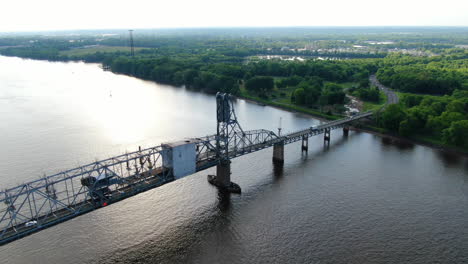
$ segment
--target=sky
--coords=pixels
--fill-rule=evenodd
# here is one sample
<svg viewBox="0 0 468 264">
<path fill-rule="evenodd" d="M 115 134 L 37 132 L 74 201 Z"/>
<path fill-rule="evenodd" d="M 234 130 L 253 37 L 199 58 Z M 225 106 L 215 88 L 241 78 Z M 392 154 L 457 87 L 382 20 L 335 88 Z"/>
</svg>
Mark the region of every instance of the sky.
<svg viewBox="0 0 468 264">
<path fill-rule="evenodd" d="M 168 0 L 164 1 L 156 0 L 81 0 L 77 1 L 57 0 L 4 0 L 0 5 L 0 32 L 65 30 L 86 29 L 167 28 L 202 27 L 280 27 L 295 26 L 468 26 L 468 0 L 393 0 L 389 1 L 375 0 L 239 0 L 232 1 L 222 0 Z"/>
</svg>

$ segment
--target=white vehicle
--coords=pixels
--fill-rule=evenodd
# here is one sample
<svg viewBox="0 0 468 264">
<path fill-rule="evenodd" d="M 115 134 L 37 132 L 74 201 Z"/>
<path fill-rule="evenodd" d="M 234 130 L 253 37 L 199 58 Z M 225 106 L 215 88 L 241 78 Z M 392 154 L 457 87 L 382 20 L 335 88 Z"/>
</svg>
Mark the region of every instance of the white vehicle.
<svg viewBox="0 0 468 264">
<path fill-rule="evenodd" d="M 33 220 L 28 222 L 24 225 L 27 227 L 29 227 L 37 225 L 37 221 Z"/>
</svg>

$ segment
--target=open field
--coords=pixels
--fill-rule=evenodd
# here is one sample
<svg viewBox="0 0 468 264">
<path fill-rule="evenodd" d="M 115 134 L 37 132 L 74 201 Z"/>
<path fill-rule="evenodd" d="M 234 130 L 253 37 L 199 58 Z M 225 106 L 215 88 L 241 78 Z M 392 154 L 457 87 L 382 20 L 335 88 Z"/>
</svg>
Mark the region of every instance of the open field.
<svg viewBox="0 0 468 264">
<path fill-rule="evenodd" d="M 321 112 L 317 110 L 306 107 L 301 106 L 291 103 L 291 93 L 294 91 L 295 87 L 289 87 L 281 89 L 275 88 L 268 99 L 262 98 L 250 92 L 242 85 L 240 88 L 240 96 L 244 98 L 258 102 L 262 104 L 274 106 L 284 109 L 303 113 L 311 115 L 317 117 L 332 120 L 338 119 L 342 117 L 338 115 L 330 115 Z"/>
</svg>

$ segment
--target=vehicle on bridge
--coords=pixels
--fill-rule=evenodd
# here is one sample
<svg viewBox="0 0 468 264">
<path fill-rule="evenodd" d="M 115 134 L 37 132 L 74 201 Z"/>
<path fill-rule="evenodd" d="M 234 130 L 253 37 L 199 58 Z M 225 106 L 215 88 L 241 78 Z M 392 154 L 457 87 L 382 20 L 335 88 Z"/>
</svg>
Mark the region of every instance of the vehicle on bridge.
<svg viewBox="0 0 468 264">
<path fill-rule="evenodd" d="M 94 203 L 99 204 L 103 204 L 108 202 L 112 196 L 112 192 L 110 188 L 111 185 L 118 184 L 121 182 L 113 176 L 115 175 L 108 174 L 104 172 L 100 174 L 96 177 L 91 176 L 85 177 L 81 179 L 81 184 L 87 188 L 88 188 L 91 197 Z"/>
<path fill-rule="evenodd" d="M 0 245 L 7 243 L 59 223 L 119 201 L 202 170 L 216 166 L 216 176 L 212 176 L 210 182 L 222 189 L 240 193 L 240 188 L 232 183 L 230 164 L 232 159 L 268 148 L 273 147 L 273 163 L 284 164 L 284 145 L 302 140 L 302 151 L 308 151 L 308 137 L 323 134 L 325 143 L 330 143 L 330 130 L 343 128 L 343 133 L 347 135 L 349 125 L 357 120 L 371 116 L 373 112 L 367 112 L 351 117 L 333 121 L 283 135 L 263 129 L 244 131 L 238 122 L 231 101 L 231 96 L 226 94 L 217 94 L 217 134 L 163 144 L 98 161 L 22 184 L 18 186 L 0 191 Z"/>
</svg>

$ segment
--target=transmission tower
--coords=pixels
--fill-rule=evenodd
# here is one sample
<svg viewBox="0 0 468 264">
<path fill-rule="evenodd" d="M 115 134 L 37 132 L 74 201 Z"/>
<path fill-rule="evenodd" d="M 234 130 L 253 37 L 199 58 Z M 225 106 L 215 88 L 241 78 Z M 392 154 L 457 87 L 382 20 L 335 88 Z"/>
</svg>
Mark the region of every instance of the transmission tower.
<svg viewBox="0 0 468 264">
<path fill-rule="evenodd" d="M 134 49 L 133 34 L 133 30 L 129 30 L 130 40 L 131 56 L 134 57 Z"/>
</svg>

